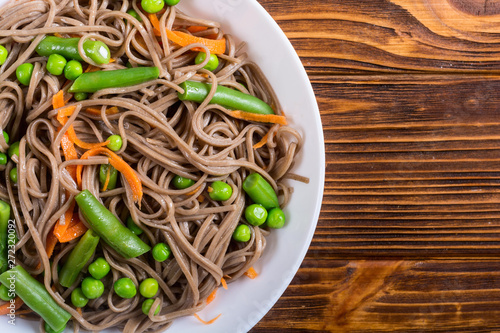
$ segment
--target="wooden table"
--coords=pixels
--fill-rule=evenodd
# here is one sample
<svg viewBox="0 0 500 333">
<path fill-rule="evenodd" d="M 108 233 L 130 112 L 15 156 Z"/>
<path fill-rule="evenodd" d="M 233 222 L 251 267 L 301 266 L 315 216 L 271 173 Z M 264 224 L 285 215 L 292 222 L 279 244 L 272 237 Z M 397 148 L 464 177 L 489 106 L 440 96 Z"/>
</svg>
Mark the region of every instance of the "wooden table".
<svg viewBox="0 0 500 333">
<path fill-rule="evenodd" d="M 301 268 L 283 296 L 252 332 L 386 332 L 461 331 L 486 332 L 500 329 L 500 0 L 325 0 L 315 1 L 259 0 L 286 33 L 302 60 L 315 90 L 321 113 L 326 145 L 326 181 L 322 211 L 314 239 Z"/>
</svg>

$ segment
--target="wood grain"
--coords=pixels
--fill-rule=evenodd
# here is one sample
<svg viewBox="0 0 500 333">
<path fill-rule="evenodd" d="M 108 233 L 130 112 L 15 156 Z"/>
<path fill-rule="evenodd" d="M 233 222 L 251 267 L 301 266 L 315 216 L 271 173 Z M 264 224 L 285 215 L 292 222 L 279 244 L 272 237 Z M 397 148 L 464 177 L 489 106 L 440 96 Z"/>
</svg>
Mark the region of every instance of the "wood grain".
<svg viewBox="0 0 500 333">
<path fill-rule="evenodd" d="M 323 205 L 317 229 L 307 256 L 289 288 L 275 306 L 251 332 L 500 332 L 500 140 L 500 0 L 330 0 L 311 2 L 275 0 L 258 0 L 275 19 L 293 44 L 308 73 L 317 97 L 324 129 L 326 154 L 326 179 Z"/>
</svg>

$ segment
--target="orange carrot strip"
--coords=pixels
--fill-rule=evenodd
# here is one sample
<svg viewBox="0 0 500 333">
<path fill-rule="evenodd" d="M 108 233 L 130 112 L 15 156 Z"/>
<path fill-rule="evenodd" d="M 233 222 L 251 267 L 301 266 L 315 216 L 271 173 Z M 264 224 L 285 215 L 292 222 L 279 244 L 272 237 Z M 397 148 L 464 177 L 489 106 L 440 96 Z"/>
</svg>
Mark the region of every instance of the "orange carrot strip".
<svg viewBox="0 0 500 333">
<path fill-rule="evenodd" d="M 109 157 L 109 163 L 118 171 L 124 176 L 132 189 L 134 201 L 139 203 L 141 202 L 143 193 L 142 188 L 142 183 L 136 172 L 121 158 L 116 154 L 110 150 L 106 148 L 102 147 L 97 147 L 87 151 L 82 155 L 80 159 L 86 159 L 91 156 L 99 155 L 100 154 L 105 155 Z M 77 181 L 79 186 L 81 186 L 81 174 L 83 166 L 78 164 L 77 169 Z"/>
<path fill-rule="evenodd" d="M 59 38 L 63 38 L 63 37 L 60 33 L 56 32 L 55 31 L 54 36 Z"/>
<path fill-rule="evenodd" d="M 6 315 L 10 313 L 11 309 L 10 307 L 12 303 L 10 301 L 0 306 L 0 315 Z M 24 303 L 19 297 L 15 297 L 17 298 L 14 298 L 14 305 L 15 303 L 14 310 L 15 310 L 19 309 Z"/>
<path fill-rule="evenodd" d="M 46 248 L 46 252 L 49 259 L 52 255 L 55 247 L 58 241 L 56 237 L 53 233 L 54 232 L 49 232 L 49 234 L 47 235 Z"/>
<path fill-rule="evenodd" d="M 197 200 L 201 203 L 203 203 L 205 201 L 205 197 L 203 195 L 199 195 L 197 198 Z"/>
<path fill-rule="evenodd" d="M 212 324 L 214 322 L 223 314 L 220 314 L 216 317 L 208 321 L 205 321 L 202 319 L 195 313 L 194 315 L 195 317 L 196 318 L 201 322 L 206 325 Z"/>
<path fill-rule="evenodd" d="M 88 143 L 83 141 L 78 138 L 74 130 L 74 127 L 71 125 L 68 129 L 66 133 L 67 133 L 71 141 L 72 141 L 78 146 L 84 149 L 91 149 L 105 146 L 109 144 L 109 140 L 105 141 L 106 142 Z"/>
<path fill-rule="evenodd" d="M 107 169 L 105 182 L 102 189 L 103 192 L 106 191 L 109 184 L 110 179 L 111 169 L 109 166 Z"/>
<path fill-rule="evenodd" d="M 61 142 L 61 146 L 66 161 L 74 159 L 78 159 L 77 151 L 76 150 L 73 143 L 69 138 L 68 134 L 66 133 L 62 136 Z M 66 168 L 66 169 L 74 180 L 76 180 L 76 166 L 72 165 L 71 165 Z"/>
<path fill-rule="evenodd" d="M 190 196 L 196 193 L 200 188 L 200 186 L 195 189 L 185 194 L 185 195 Z"/>
<path fill-rule="evenodd" d="M 64 92 L 61 90 L 53 96 L 52 104 L 54 109 L 60 108 L 65 106 L 64 99 Z"/>
<path fill-rule="evenodd" d="M 228 288 L 226 281 L 224 278 L 221 278 L 221 283 L 223 287 L 223 288 L 227 290 Z"/>
<path fill-rule="evenodd" d="M 209 304 L 215 299 L 216 295 L 217 289 L 214 289 L 212 293 L 208 296 L 206 301 L 207 305 Z"/>
<path fill-rule="evenodd" d="M 88 230 L 84 223 L 80 221 L 77 224 L 69 228 L 63 236 L 61 237 L 60 242 L 63 243 L 71 241 L 81 236 Z"/>
<path fill-rule="evenodd" d="M 55 224 L 53 233 L 61 243 L 61 239 L 68 229 L 69 229 L 73 216 L 75 204 L 76 204 L 74 200 L 73 200 L 70 205 L 66 212 L 63 214 L 64 218 L 61 218 L 60 221 Z M 65 221 L 63 222 L 65 223 L 61 223 L 61 220 Z"/>
<path fill-rule="evenodd" d="M 177 44 L 181 46 L 186 46 L 191 44 L 198 43 L 205 45 L 209 49 L 210 53 L 215 54 L 223 54 L 226 49 L 226 42 L 225 38 L 216 40 L 198 37 L 178 31 L 173 31 L 166 29 L 168 39 Z M 154 28 L 154 32 L 156 36 L 160 36 L 160 25 L 157 16 L 154 14 L 149 14 L 149 18 Z M 200 48 L 194 48 L 191 50 L 198 51 L 204 51 Z"/>
<path fill-rule="evenodd" d="M 76 311 L 81 315 L 82 315 L 82 310 L 79 306 L 77 309 L 76 307 Z"/>
<path fill-rule="evenodd" d="M 258 275 L 258 274 L 254 269 L 253 267 L 250 267 L 244 274 L 248 277 L 252 279 L 255 279 Z"/>
<path fill-rule="evenodd" d="M 282 125 L 287 125 L 287 121 L 285 117 L 283 116 L 271 114 L 260 114 L 237 110 L 233 111 L 230 111 L 229 115 L 235 118 L 244 120 L 249 121 L 261 122 L 266 123 L 274 123 Z"/>
<path fill-rule="evenodd" d="M 267 142 L 269 135 L 269 130 L 262 138 L 259 142 L 254 145 L 253 144 L 253 149 L 258 149 L 264 146 Z"/>
<path fill-rule="evenodd" d="M 193 33 L 195 33 L 207 30 L 208 28 L 209 27 L 201 26 L 190 26 L 186 29 L 190 32 Z"/>
<path fill-rule="evenodd" d="M 85 109 L 85 112 L 95 115 L 99 115 L 101 114 L 101 110 L 96 108 L 90 107 L 89 107 Z M 105 110 L 105 114 L 110 115 L 116 114 L 119 113 L 119 109 L 115 106 L 108 108 Z"/>
</svg>

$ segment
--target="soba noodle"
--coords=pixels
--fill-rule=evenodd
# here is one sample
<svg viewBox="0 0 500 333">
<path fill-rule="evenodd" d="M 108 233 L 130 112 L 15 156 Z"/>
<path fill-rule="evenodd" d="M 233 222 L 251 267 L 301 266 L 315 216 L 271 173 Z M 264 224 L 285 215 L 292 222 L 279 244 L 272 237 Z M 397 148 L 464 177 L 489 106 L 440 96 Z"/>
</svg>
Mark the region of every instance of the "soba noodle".
<svg viewBox="0 0 500 333">
<path fill-rule="evenodd" d="M 265 248 L 268 229 L 251 226 L 251 240 L 243 244 L 232 241 L 232 235 L 238 223 L 246 223 L 242 214 L 246 201 L 241 184 L 250 172 L 259 172 L 278 192 L 282 208 L 289 200 L 292 189 L 282 181 L 286 178 L 304 179 L 289 173 L 302 143 L 301 135 L 291 127 L 242 121 L 231 118 L 223 107 L 209 103 L 214 92 L 201 104 L 178 100 L 179 84 L 187 80 L 200 81 L 226 86 L 258 97 L 273 107 L 277 114 L 282 114 L 281 106 L 263 73 L 246 55 L 243 44 L 239 44 L 216 22 L 188 16 L 172 5 L 157 17 L 166 29 L 186 31 L 185 26 L 205 26 L 209 29 L 194 34 L 199 36 L 214 35 L 227 39 L 226 53 L 219 56 L 221 64 L 215 74 L 194 63 L 193 47 L 208 49 L 199 43 L 181 47 L 169 41 L 163 32 L 160 38 L 154 35 L 152 26 L 135 1 L 34 0 L 30 1 L 12 1 L 0 8 L 0 43 L 10 51 L 7 60 L 0 68 L 0 127 L 10 134 L 11 142 L 20 140 L 19 155 L 0 168 L 5 175 L 0 183 L 0 199 L 11 203 L 19 241 L 16 246 L 16 260 L 33 276 L 42 276 L 46 288 L 59 305 L 73 316 L 74 329 L 97 331 L 114 326 L 125 332 L 159 332 L 165 330 L 175 318 L 193 314 L 206 307 L 206 298 L 220 285 L 222 276 L 229 276 L 228 282 L 238 279 L 259 259 Z M 149 253 L 134 259 L 125 259 L 105 243 L 101 241 L 92 260 L 102 255 L 111 266 L 111 272 L 103 281 L 107 287 L 102 297 L 90 301 L 80 314 L 71 304 L 70 296 L 77 283 L 68 289 L 58 285 L 58 267 L 78 241 L 58 244 L 50 262 L 45 250 L 47 236 L 69 206 L 69 202 L 81 189 L 88 189 L 113 213 L 123 221 L 130 215 L 144 231 L 140 238 L 151 244 L 166 242 L 170 247 L 174 256 L 162 263 L 153 260 Z M 77 108 L 61 131 L 51 100 L 59 90 L 69 90 L 64 77 L 51 75 L 46 69 L 47 58 L 38 56 L 34 49 L 45 36 L 54 34 L 102 41 L 108 45 L 114 62 L 100 66 L 104 70 L 125 68 L 128 61 L 133 66 L 157 66 L 160 70 L 160 79 L 131 87 L 100 90 L 82 101 L 69 100 L 68 104 Z M 133 203 L 131 189 L 123 177 L 114 190 L 100 191 L 98 166 L 109 163 L 107 157 L 65 161 L 61 148 L 61 138 L 71 124 L 79 138 L 87 142 L 103 142 L 110 134 L 120 134 L 124 146 L 117 152 L 137 173 L 142 181 L 144 196 L 140 205 Z M 159 281 L 160 291 L 153 306 L 162 304 L 161 313 L 150 318 L 142 313 L 140 294 L 128 300 L 118 297 L 110 286 L 120 277 L 130 277 L 136 285 L 149 276 Z M 231 198 L 222 202 L 210 200 L 206 187 L 215 180 L 227 182 L 234 189 Z M 27 61 L 35 66 L 29 86 L 23 86 L 16 80 L 15 69 Z M 82 188 L 78 188 L 66 170 L 67 165 L 83 164 Z M 189 189 L 177 190 L 169 184 L 176 174 L 197 181 Z M 126 13 L 131 7 L 143 16 L 142 23 Z M 18 183 L 13 183 L 9 177 L 10 169 L 18 167 Z M 268 133 L 267 143 L 257 150 L 252 147 Z M 5 153 L 9 146 L 0 134 L 0 151 Z M 86 62 L 97 66 L 85 54 L 80 42 L 80 53 Z M 107 115 L 106 109 L 115 105 L 121 112 Z M 89 107 L 101 110 L 100 115 L 84 112 Z M 40 319 L 39 315 L 31 314 L 31 318 Z"/>
</svg>

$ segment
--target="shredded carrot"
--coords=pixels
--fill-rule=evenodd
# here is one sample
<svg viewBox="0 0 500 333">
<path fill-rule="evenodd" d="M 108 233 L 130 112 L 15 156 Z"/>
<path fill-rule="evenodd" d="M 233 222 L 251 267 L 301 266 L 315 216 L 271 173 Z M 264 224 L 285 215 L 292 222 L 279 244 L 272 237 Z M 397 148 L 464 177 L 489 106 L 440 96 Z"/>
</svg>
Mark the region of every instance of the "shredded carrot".
<svg viewBox="0 0 500 333">
<path fill-rule="evenodd" d="M 205 197 L 203 195 L 199 195 L 197 198 L 197 200 L 201 203 L 203 203 L 205 201 Z"/>
<path fill-rule="evenodd" d="M 74 215 L 75 201 L 73 200 L 67 210 L 61 218 L 59 222 L 55 224 L 53 233 L 61 243 L 61 239 L 69 228 Z"/>
<path fill-rule="evenodd" d="M 266 123 L 274 123 L 282 125 L 287 125 L 287 121 L 285 117 L 283 116 L 271 114 L 260 114 L 237 110 L 233 111 L 230 111 L 229 115 L 235 118 L 244 120 L 249 121 L 261 122 Z"/>
<path fill-rule="evenodd" d="M 111 141 L 107 140 L 103 142 L 92 143 L 88 143 L 80 140 L 77 136 L 74 130 L 74 128 L 71 124 L 68 129 L 66 133 L 67 134 L 68 134 L 70 140 L 72 141 L 78 146 L 84 149 L 90 149 L 107 146 L 106 145 Z"/>
<path fill-rule="evenodd" d="M 264 146 L 267 142 L 269 135 L 269 130 L 262 138 L 259 142 L 254 145 L 253 144 L 253 149 L 258 149 Z"/>
<path fill-rule="evenodd" d="M 76 150 L 73 143 L 69 138 L 68 134 L 66 133 L 62 136 L 61 143 L 61 148 L 62 148 L 65 159 L 66 160 L 78 159 L 77 151 Z M 76 166 L 72 165 L 71 165 L 66 168 L 66 169 L 74 180 L 76 180 Z"/>
<path fill-rule="evenodd" d="M 212 293 L 207 297 L 206 303 L 207 305 L 209 304 L 215 299 L 216 295 L 217 289 L 214 289 Z"/>
<path fill-rule="evenodd" d="M 85 109 L 85 112 L 95 115 L 101 115 L 101 110 L 96 108 L 90 107 L 89 107 Z M 119 113 L 119 109 L 115 106 L 108 108 L 105 110 L 105 114 L 107 115 L 111 115 Z"/>
<path fill-rule="evenodd" d="M 56 237 L 53 233 L 54 232 L 49 232 L 48 236 L 47 234 L 46 247 L 46 252 L 49 259 L 52 255 L 56 245 L 58 241 Z"/>
<path fill-rule="evenodd" d="M 12 309 L 10 308 L 11 304 L 11 301 L 8 302 L 0 306 L 0 315 L 5 315 L 9 314 Z M 16 310 L 20 308 L 24 303 L 19 297 L 15 297 L 13 300 L 15 305 L 13 310 Z"/>
<path fill-rule="evenodd" d="M 200 188 L 200 186 L 195 189 L 185 194 L 188 196 L 190 196 L 196 193 Z"/>
<path fill-rule="evenodd" d="M 226 279 L 232 279 L 232 277 L 226 274 L 227 275 L 222 276 Z"/>
<path fill-rule="evenodd" d="M 25 309 L 27 310 L 16 311 L 16 313 L 14 314 L 19 315 L 23 315 L 28 314 L 33 312 L 33 310 L 29 309 Z"/>
<path fill-rule="evenodd" d="M 224 38 L 216 40 L 198 37 L 185 33 L 178 31 L 173 31 L 166 29 L 166 33 L 169 40 L 181 46 L 186 46 L 191 44 L 198 43 L 205 45 L 209 49 L 210 53 L 215 54 L 223 54 L 226 49 L 226 41 Z M 154 14 L 149 14 L 149 18 L 154 28 L 154 32 L 156 36 L 160 36 L 160 25 L 157 16 Z M 191 50 L 198 51 L 204 51 L 200 48 L 194 48 Z"/>
<path fill-rule="evenodd" d="M 214 318 L 208 321 L 205 321 L 202 319 L 195 313 L 194 315 L 195 317 L 196 318 L 201 322 L 206 325 L 212 324 L 214 322 L 223 314 L 220 314 Z"/>
<path fill-rule="evenodd" d="M 103 192 L 106 191 L 109 184 L 111 172 L 111 168 L 109 166 L 107 169 L 106 175 L 106 179 L 102 189 Z"/>
<path fill-rule="evenodd" d="M 76 311 L 81 315 L 83 315 L 82 310 L 79 306 L 77 309 L 76 307 Z"/>
<path fill-rule="evenodd" d="M 65 106 L 64 98 L 64 94 L 63 90 L 61 90 L 53 96 L 52 104 L 54 109 L 60 108 Z"/>
<path fill-rule="evenodd" d="M 63 38 L 63 36 L 59 33 L 55 32 L 54 35 L 56 37 Z"/>
<path fill-rule="evenodd" d="M 91 156 L 99 155 L 100 154 L 108 156 L 110 164 L 125 177 L 131 188 L 132 189 L 134 201 L 140 203 L 142 199 L 143 194 L 141 181 L 134 169 L 121 158 L 116 154 L 110 150 L 104 147 L 97 147 L 87 151 L 82 155 L 80 159 L 86 159 Z M 77 182 L 80 187 L 82 183 L 81 175 L 83 166 L 78 164 L 77 169 Z"/>
<path fill-rule="evenodd" d="M 75 225 L 70 227 L 66 232 L 59 240 L 62 243 L 68 242 L 73 240 L 83 235 L 88 229 L 83 222 L 79 221 L 75 224 Z"/>
<path fill-rule="evenodd" d="M 250 267 L 244 274 L 248 277 L 252 279 L 255 279 L 258 275 L 258 274 L 254 269 L 253 267 Z"/>
<path fill-rule="evenodd" d="M 186 29 L 190 32 L 193 33 L 195 33 L 207 30 L 208 28 L 209 27 L 201 26 L 190 26 Z"/>
<path fill-rule="evenodd" d="M 221 278 L 221 283 L 223 287 L 223 288 L 227 290 L 228 288 L 226 281 L 224 278 Z"/>
</svg>

